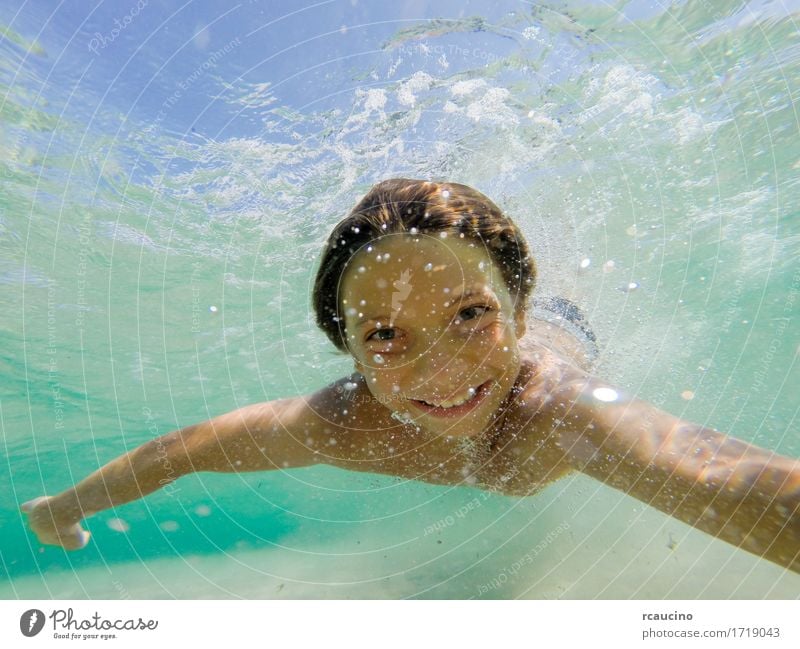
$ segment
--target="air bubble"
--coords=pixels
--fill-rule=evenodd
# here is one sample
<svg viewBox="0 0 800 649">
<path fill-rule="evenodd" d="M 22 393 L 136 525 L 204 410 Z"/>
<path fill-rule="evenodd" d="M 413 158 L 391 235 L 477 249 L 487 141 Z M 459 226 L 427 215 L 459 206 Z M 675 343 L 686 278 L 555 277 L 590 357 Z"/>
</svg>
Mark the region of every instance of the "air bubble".
<svg viewBox="0 0 800 649">
<path fill-rule="evenodd" d="M 604 387 L 600 387 L 593 390 L 592 395 L 598 400 L 604 402 L 612 402 L 616 401 L 619 397 L 617 391 L 611 388 Z"/>
<path fill-rule="evenodd" d="M 408 412 L 402 412 L 394 411 L 391 413 L 391 417 L 396 420 L 403 424 L 408 425 L 413 424 L 414 420 Z M 393 452 L 393 448 L 389 446 L 389 453 Z"/>
<path fill-rule="evenodd" d="M 129 531 L 130 527 L 128 523 L 122 519 L 118 518 L 112 518 L 107 521 L 107 526 L 111 529 L 118 532 L 125 533 Z"/>
</svg>

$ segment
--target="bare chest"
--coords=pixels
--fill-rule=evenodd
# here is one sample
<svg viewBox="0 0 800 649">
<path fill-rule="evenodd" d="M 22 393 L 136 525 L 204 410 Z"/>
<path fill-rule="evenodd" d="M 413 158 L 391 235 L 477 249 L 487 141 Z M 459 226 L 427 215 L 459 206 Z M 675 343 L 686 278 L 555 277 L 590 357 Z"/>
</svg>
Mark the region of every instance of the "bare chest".
<svg viewBox="0 0 800 649">
<path fill-rule="evenodd" d="M 440 485 L 471 486 L 509 495 L 523 496 L 532 494 L 563 475 L 569 470 L 563 461 L 563 454 L 546 443 L 547 435 L 535 430 L 529 422 L 525 426 L 513 417 L 492 436 L 479 436 L 474 438 L 432 437 L 410 426 L 397 426 L 383 433 L 371 435 L 365 445 L 351 447 L 351 452 L 341 456 L 336 463 L 344 468 L 396 476 Z"/>
<path fill-rule="evenodd" d="M 386 474 L 435 484 L 472 486 L 510 495 L 530 495 L 570 471 L 562 450 L 554 444 L 546 412 L 526 407 L 524 398 L 509 403 L 502 421 L 491 426 L 489 430 L 471 437 L 436 436 L 393 419 L 391 411 L 371 398 L 365 386 L 361 385 L 353 402 L 359 406 L 351 411 L 352 423 L 363 432 L 353 435 L 338 446 L 334 463 L 347 469 Z M 527 360 L 519 380 L 523 386 L 536 371 L 536 363 Z"/>
</svg>

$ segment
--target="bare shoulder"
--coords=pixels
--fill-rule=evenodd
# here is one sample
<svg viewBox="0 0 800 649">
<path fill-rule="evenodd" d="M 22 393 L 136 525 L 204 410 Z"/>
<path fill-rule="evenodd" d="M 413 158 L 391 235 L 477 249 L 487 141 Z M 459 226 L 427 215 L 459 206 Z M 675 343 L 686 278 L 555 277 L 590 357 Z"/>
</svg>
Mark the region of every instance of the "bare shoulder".
<svg viewBox="0 0 800 649">
<path fill-rule="evenodd" d="M 546 414 L 551 408 L 559 393 L 576 382 L 589 380 L 590 376 L 573 358 L 562 351 L 537 341 L 528 339 L 528 343 L 522 350 L 522 365 L 517 385 L 518 396 L 516 400 L 517 407 L 522 409 L 525 416 L 532 417 Z"/>
<path fill-rule="evenodd" d="M 556 431 L 561 423 L 559 413 L 563 411 L 558 405 L 562 390 L 585 373 L 548 346 L 531 343 L 523 353 L 520 374 L 511 394 L 500 428 L 492 434 L 492 458 L 483 471 L 482 482 L 494 490 L 516 495 L 529 495 L 573 470 L 566 451 L 558 442 Z"/>
<path fill-rule="evenodd" d="M 362 375 L 355 373 L 342 378 L 307 396 L 295 398 L 301 400 L 302 417 L 306 424 L 300 429 L 304 437 L 303 442 L 314 455 L 317 462 L 358 470 L 371 470 L 364 465 L 375 465 L 376 459 L 384 456 L 402 425 L 391 417 L 391 411 L 371 394 Z"/>
</svg>

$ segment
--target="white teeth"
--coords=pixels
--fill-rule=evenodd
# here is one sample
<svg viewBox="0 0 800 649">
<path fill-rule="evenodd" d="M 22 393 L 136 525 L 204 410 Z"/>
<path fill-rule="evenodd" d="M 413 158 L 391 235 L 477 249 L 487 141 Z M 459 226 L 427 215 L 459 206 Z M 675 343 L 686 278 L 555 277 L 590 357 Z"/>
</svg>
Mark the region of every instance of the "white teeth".
<svg viewBox="0 0 800 649">
<path fill-rule="evenodd" d="M 430 404 L 436 407 L 449 408 L 462 405 L 473 398 L 477 392 L 476 388 L 469 388 L 464 394 L 454 399 L 444 401 L 438 404 Z"/>
</svg>

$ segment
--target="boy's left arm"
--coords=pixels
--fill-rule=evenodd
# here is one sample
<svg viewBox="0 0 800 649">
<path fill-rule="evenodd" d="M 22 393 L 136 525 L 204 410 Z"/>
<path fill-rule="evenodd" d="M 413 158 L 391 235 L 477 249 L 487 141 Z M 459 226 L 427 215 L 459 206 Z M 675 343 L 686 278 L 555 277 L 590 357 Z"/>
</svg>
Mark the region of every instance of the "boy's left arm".
<svg viewBox="0 0 800 649">
<path fill-rule="evenodd" d="M 679 419 L 646 402 L 633 398 L 579 370 L 560 367 L 538 414 L 551 421 L 543 422 L 553 433 L 551 439 L 563 452 L 566 460 L 575 468 L 701 530 L 796 572 L 800 572 L 800 462 L 741 441 L 709 428 Z"/>
</svg>

